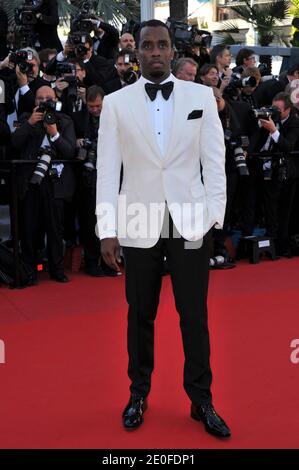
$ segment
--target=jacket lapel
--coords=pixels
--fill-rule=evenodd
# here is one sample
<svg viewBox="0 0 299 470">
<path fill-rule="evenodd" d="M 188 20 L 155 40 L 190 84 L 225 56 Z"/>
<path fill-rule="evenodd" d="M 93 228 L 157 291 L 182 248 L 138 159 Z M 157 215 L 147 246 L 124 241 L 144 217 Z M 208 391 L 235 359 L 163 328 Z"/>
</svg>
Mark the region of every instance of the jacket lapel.
<svg viewBox="0 0 299 470">
<path fill-rule="evenodd" d="M 177 146 L 177 142 L 182 138 L 181 134 L 185 131 L 184 120 L 188 118 L 184 115 L 184 110 L 186 103 L 184 103 L 184 95 L 181 88 L 180 80 L 174 78 L 174 88 L 173 92 L 174 96 L 174 102 L 173 115 L 168 117 L 172 120 L 171 126 L 168 143 L 165 156 L 165 160 L 171 157 L 174 153 Z"/>
</svg>

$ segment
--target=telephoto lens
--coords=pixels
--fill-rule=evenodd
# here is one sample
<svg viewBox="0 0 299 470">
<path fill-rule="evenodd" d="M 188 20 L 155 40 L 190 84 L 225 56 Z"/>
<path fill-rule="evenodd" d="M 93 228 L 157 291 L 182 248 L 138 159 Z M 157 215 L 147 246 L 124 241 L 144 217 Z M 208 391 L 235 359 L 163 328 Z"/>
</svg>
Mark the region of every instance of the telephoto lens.
<svg viewBox="0 0 299 470">
<path fill-rule="evenodd" d="M 40 185 L 44 178 L 49 168 L 52 156 L 52 150 L 50 147 L 46 147 L 39 150 L 37 158 L 39 158 L 39 162 L 37 164 L 33 174 L 30 180 L 30 183 L 34 185 Z"/>
</svg>

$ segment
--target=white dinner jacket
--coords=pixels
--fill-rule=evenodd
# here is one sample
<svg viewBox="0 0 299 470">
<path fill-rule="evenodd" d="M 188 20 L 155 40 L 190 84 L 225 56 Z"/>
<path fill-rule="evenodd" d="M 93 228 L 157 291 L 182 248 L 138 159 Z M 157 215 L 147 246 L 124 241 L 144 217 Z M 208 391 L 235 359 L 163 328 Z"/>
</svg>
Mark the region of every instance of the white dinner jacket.
<svg viewBox="0 0 299 470">
<path fill-rule="evenodd" d="M 117 236 L 122 246 L 149 248 L 157 242 L 161 232 L 166 202 L 172 216 L 173 221 L 180 235 L 190 241 L 201 240 L 211 227 L 222 228 L 226 202 L 225 154 L 223 131 L 218 115 L 215 99 L 211 88 L 174 78 L 174 105 L 173 116 L 169 116 L 172 122 L 168 148 L 163 156 L 160 152 L 149 117 L 144 84 L 140 81 L 105 97 L 101 114 L 98 142 L 97 175 L 97 226 L 96 231 L 100 239 Z M 119 194 L 120 174 L 123 163 L 123 181 Z"/>
</svg>

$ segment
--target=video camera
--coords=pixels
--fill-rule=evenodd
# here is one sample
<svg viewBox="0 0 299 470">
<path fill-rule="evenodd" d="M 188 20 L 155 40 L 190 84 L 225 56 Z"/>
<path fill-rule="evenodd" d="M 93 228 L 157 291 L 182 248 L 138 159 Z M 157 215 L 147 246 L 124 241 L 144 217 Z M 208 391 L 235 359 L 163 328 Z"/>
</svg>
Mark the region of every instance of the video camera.
<svg viewBox="0 0 299 470">
<path fill-rule="evenodd" d="M 58 101 L 57 102 L 53 100 L 47 100 L 47 101 L 40 103 L 39 108 L 38 106 L 37 112 L 44 113 L 44 122 L 47 124 L 51 125 L 56 123 L 57 121 L 56 112 L 57 112 L 61 111 L 62 107 L 62 103 Z"/>
<path fill-rule="evenodd" d="M 93 171 L 96 169 L 97 153 L 97 139 L 93 140 L 91 140 L 87 138 L 86 137 L 83 141 L 82 145 L 79 149 L 77 157 L 77 159 L 83 161 L 84 163 L 84 167 L 89 171 Z"/>
<path fill-rule="evenodd" d="M 263 107 L 259 109 L 253 109 L 250 111 L 253 116 L 257 119 L 264 119 L 268 120 L 270 116 L 274 122 L 278 122 L 280 118 L 281 113 L 278 107 L 272 105 L 272 106 L 267 107 Z"/>
<path fill-rule="evenodd" d="M 249 171 L 247 166 L 246 159 L 244 151 L 244 148 L 248 148 L 249 142 L 248 136 L 233 136 L 231 131 L 227 128 L 224 133 L 225 141 L 226 145 L 232 150 L 235 164 L 240 176 L 249 176 Z"/>
<path fill-rule="evenodd" d="M 166 24 L 169 28 L 171 32 L 174 42 L 175 46 L 179 53 L 184 53 L 189 47 L 195 46 L 210 47 L 212 39 L 212 35 L 209 31 L 203 30 L 199 30 L 196 26 L 187 24 L 179 21 L 175 21 L 168 17 Z"/>
<path fill-rule="evenodd" d="M 20 70 L 23 74 L 27 74 L 32 73 L 33 69 L 33 64 L 28 63 L 27 61 L 33 59 L 33 55 L 31 51 L 19 50 L 18 51 L 12 52 L 10 53 L 9 57 L 9 61 L 12 62 L 15 66 L 18 65 Z"/>
<path fill-rule="evenodd" d="M 92 2 L 88 1 L 85 1 L 80 9 L 79 13 L 74 17 L 71 23 L 71 32 L 77 31 L 78 32 L 90 34 L 94 29 L 95 27 L 93 20 L 97 19 L 96 15 L 89 13 L 92 8 Z"/>
<path fill-rule="evenodd" d="M 39 11 L 43 3 L 43 0 L 25 0 L 23 6 L 15 9 L 15 22 L 16 24 L 21 26 L 26 25 L 33 25 L 37 23 L 37 19 L 36 15 Z"/>
</svg>

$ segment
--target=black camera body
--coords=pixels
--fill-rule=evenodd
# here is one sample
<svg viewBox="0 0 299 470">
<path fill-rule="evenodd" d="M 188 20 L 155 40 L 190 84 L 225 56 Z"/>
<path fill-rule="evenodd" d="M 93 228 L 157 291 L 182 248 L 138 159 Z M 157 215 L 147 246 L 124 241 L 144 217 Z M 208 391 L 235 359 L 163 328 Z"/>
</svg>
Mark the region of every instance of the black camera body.
<svg viewBox="0 0 299 470">
<path fill-rule="evenodd" d="M 77 159 L 83 161 L 85 169 L 89 171 L 93 171 L 96 169 L 97 153 L 97 139 L 93 140 L 91 140 L 87 138 L 86 137 L 83 141 L 82 145 L 79 150 L 78 154 Z"/>
<path fill-rule="evenodd" d="M 48 101 L 41 103 L 40 104 L 37 110 L 38 112 L 43 113 L 44 113 L 44 122 L 47 124 L 51 125 L 57 123 L 57 119 L 56 112 L 62 111 L 61 110 L 62 105 L 61 102 L 56 102 L 52 100 L 48 100 Z"/>
<path fill-rule="evenodd" d="M 33 25 L 37 24 L 37 19 L 36 15 L 42 6 L 43 0 L 25 0 L 24 4 L 22 7 L 18 8 L 15 9 L 15 23 L 20 26 Z"/>
<path fill-rule="evenodd" d="M 12 62 L 15 66 L 18 65 L 21 72 L 25 74 L 27 74 L 32 73 L 33 69 L 33 64 L 28 63 L 27 61 L 33 59 L 33 55 L 32 52 L 23 50 L 17 50 L 19 51 L 12 52 L 10 53 L 9 58 L 10 62 Z"/>
<path fill-rule="evenodd" d="M 263 119 L 268 120 L 270 116 L 274 122 L 278 122 L 280 118 L 281 113 L 278 107 L 272 105 L 272 106 L 267 107 L 263 107 L 259 109 L 252 109 L 251 112 L 256 119 Z"/>
<path fill-rule="evenodd" d="M 195 45 L 205 47 L 210 47 L 212 39 L 212 35 L 209 31 L 203 30 L 199 30 L 196 26 L 187 24 L 183 22 L 179 21 L 174 21 L 170 18 L 167 18 L 166 24 L 169 28 L 173 37 L 175 46 L 179 52 L 183 52 L 187 49 Z"/>
<path fill-rule="evenodd" d="M 229 149 L 232 151 L 235 164 L 240 176 L 249 176 L 249 171 L 247 166 L 246 159 L 244 152 L 244 148 L 248 148 L 249 144 L 249 140 L 248 136 L 233 136 L 231 131 L 227 128 L 224 132 L 225 142 Z"/>
</svg>

